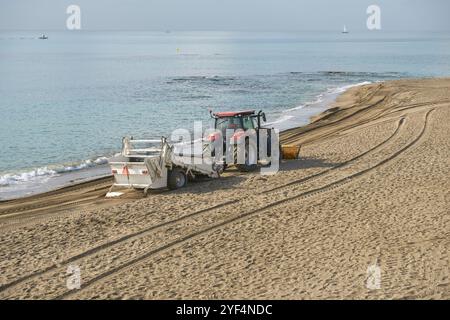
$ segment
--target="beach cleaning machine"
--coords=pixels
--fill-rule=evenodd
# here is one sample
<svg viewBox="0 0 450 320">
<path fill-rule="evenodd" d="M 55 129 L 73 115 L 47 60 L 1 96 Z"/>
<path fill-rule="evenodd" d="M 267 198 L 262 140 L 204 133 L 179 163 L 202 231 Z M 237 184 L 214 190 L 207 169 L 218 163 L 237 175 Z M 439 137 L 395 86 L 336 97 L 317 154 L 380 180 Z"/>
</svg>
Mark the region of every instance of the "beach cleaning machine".
<svg viewBox="0 0 450 320">
<path fill-rule="evenodd" d="M 114 179 L 114 183 L 106 196 L 111 197 L 118 196 L 123 193 L 117 192 L 113 192 L 113 188 L 118 187 L 123 187 L 139 189 L 143 189 L 146 196 L 148 189 L 158 189 L 167 187 L 172 190 L 180 188 L 186 185 L 189 177 L 194 177 L 200 175 L 217 178 L 223 169 L 220 164 L 216 163 L 209 150 L 203 146 L 202 151 L 196 154 L 193 152 L 189 154 L 184 154 L 181 152 L 183 145 L 179 143 L 175 146 L 168 143 L 165 137 L 154 140 L 138 140 L 131 137 L 125 137 L 122 141 L 122 149 L 121 154 L 109 159 L 109 163 Z M 197 157 L 201 161 L 193 161 Z M 188 144 L 195 143 L 193 141 Z"/>
</svg>

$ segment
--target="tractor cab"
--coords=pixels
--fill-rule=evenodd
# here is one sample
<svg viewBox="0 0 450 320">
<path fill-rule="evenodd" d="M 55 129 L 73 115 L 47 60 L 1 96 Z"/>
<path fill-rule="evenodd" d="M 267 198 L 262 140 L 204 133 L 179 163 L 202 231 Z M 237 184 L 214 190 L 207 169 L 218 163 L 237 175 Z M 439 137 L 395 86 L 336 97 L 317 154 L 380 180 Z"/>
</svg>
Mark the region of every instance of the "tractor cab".
<svg viewBox="0 0 450 320">
<path fill-rule="evenodd" d="M 221 112 L 213 113 L 210 110 L 211 117 L 215 119 L 215 124 L 214 128 L 221 131 L 224 138 L 227 130 L 241 131 L 245 131 L 253 129 L 258 130 L 261 126 L 261 120 L 266 121 L 265 114 L 260 110 L 256 115 L 255 110 L 246 110 L 248 111 L 225 112 Z"/>
<path fill-rule="evenodd" d="M 242 111 L 240 112 L 218 112 L 213 115 L 215 119 L 215 128 L 220 130 L 224 135 L 227 129 L 237 130 L 241 129 L 242 130 L 256 129 L 259 125 L 256 119 L 257 115 L 255 115 L 255 111 Z"/>
<path fill-rule="evenodd" d="M 248 110 L 244 111 L 238 111 L 218 112 L 214 113 L 210 111 L 211 116 L 215 121 L 214 127 L 218 132 L 215 134 L 210 135 L 209 140 L 214 141 L 220 136 L 219 132 L 220 132 L 223 140 L 223 149 L 225 153 L 229 152 L 233 153 L 233 162 L 240 171 L 251 171 L 256 169 L 259 158 L 260 133 L 265 130 L 267 131 L 265 138 L 267 141 L 267 149 L 270 156 L 270 149 L 271 151 L 270 129 L 262 127 L 261 123 L 266 121 L 266 117 L 263 111 L 256 112 L 255 110 Z M 245 143 L 245 163 L 238 163 L 237 158 L 237 144 L 242 142 Z M 252 129 L 256 134 L 256 142 L 254 146 L 246 139 L 240 139 L 245 137 L 245 132 Z M 229 130 L 234 131 L 230 141 L 235 145 L 227 145 L 226 137 Z M 254 153 L 257 161 L 250 161 L 250 153 Z M 225 162 L 225 166 L 229 165 Z M 225 159 L 227 158 L 225 154 Z"/>
</svg>

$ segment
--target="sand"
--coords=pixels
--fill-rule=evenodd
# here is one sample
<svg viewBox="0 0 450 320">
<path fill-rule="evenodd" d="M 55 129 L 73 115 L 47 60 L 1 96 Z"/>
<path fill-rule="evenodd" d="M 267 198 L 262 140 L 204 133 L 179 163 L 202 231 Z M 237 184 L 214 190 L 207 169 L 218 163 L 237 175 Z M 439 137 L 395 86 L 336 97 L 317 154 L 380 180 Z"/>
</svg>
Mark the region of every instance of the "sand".
<svg viewBox="0 0 450 320">
<path fill-rule="evenodd" d="M 139 192 L 129 192 L 124 199 L 103 199 L 110 181 L 106 179 L 41 195 L 0 204 L 0 299 L 13 299 L 275 299 L 450 299 L 450 79 L 419 79 L 379 83 L 351 89 L 342 95 L 330 109 L 314 118 L 309 125 L 284 132 L 281 137 L 284 143 L 302 145 L 300 160 L 284 161 L 278 174 L 265 177 L 257 173 L 241 174 L 232 170 L 221 179 L 198 182 L 175 192 L 154 192 L 145 199 Z M 67 272 L 69 267 L 80 268 L 81 289 L 68 289 L 66 282 L 74 277 Z"/>
</svg>

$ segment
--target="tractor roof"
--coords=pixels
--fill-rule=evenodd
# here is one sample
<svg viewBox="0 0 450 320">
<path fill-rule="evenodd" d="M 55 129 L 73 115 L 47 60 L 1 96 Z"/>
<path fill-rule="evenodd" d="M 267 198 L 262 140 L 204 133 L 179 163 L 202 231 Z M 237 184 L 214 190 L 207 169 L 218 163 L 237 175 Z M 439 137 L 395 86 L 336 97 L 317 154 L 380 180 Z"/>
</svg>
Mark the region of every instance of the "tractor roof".
<svg viewBox="0 0 450 320">
<path fill-rule="evenodd" d="M 247 110 L 245 111 L 236 111 L 222 112 L 218 112 L 214 114 L 215 116 L 220 118 L 223 117 L 231 117 L 240 116 L 251 115 L 255 114 L 255 110 Z"/>
</svg>

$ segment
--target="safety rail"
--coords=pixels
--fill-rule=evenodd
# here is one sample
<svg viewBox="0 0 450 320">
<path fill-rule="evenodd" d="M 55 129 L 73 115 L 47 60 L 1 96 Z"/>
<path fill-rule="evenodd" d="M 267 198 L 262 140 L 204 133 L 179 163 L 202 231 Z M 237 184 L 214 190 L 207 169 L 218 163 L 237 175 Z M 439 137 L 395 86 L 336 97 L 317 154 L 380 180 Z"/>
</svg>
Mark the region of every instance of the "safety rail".
<svg viewBox="0 0 450 320">
<path fill-rule="evenodd" d="M 128 137 L 124 137 L 122 141 L 122 155 L 127 157 L 140 158 L 145 158 L 157 155 L 161 152 L 163 143 L 165 138 L 157 139 L 135 139 Z M 154 144 L 158 144 L 158 147 L 151 147 L 153 146 L 146 147 L 144 146 L 140 147 L 135 145 L 139 145 L 145 144 L 150 145 Z"/>
</svg>

